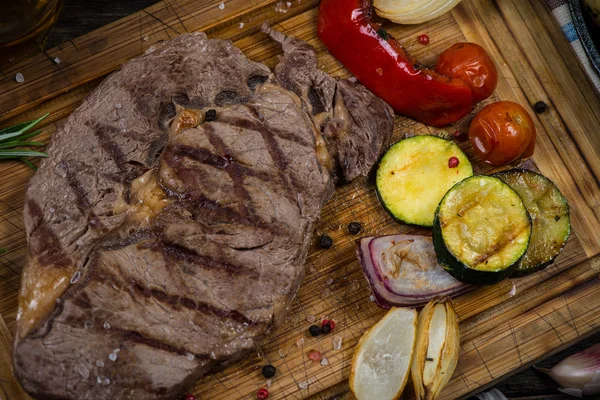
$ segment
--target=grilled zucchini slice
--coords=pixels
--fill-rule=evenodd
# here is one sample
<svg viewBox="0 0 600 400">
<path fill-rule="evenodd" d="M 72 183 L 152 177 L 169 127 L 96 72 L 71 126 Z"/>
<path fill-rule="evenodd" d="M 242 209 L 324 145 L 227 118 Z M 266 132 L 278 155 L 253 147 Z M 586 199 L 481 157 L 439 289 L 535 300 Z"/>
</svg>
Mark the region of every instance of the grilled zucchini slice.
<svg viewBox="0 0 600 400">
<path fill-rule="evenodd" d="M 530 215 L 532 222 L 532 233 L 529 247 L 514 273 L 510 276 L 516 277 L 524 276 L 544 268 L 553 262 L 565 245 L 571 233 L 569 207 L 565 198 L 553 182 L 542 175 L 529 170 L 519 169 L 513 169 L 494 174 L 517 192 L 523 201 Z"/>
<path fill-rule="evenodd" d="M 436 211 L 433 229 L 433 240 L 438 262 L 457 279 L 470 284 L 494 284 L 508 277 L 517 267 L 520 260 L 527 250 L 532 230 L 529 215 L 521 198 L 513 189 L 497 177 L 483 176 L 474 176 L 461 181 L 449 190 L 441 201 Z"/>
<path fill-rule="evenodd" d="M 473 169 L 467 157 L 455 143 L 432 135 L 420 135 L 402 140 L 392 145 L 382 158 L 378 166 L 376 177 L 377 194 L 384 208 L 398 221 L 409 224 L 431 227 L 433 222 L 435 210 L 440 201 L 448 189 L 465 178 L 473 175 Z M 452 157 L 457 159 L 449 162 Z"/>
</svg>

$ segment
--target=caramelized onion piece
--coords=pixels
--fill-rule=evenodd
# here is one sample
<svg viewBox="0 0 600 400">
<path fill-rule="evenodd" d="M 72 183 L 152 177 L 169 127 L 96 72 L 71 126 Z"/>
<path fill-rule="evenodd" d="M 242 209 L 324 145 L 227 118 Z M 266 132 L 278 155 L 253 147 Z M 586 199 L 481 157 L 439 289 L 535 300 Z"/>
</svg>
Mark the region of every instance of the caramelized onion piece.
<svg viewBox="0 0 600 400">
<path fill-rule="evenodd" d="M 362 238 L 357 244 L 357 254 L 365 275 L 368 281 L 377 304 L 383 308 L 406 306 L 422 306 L 435 297 L 459 295 L 474 288 L 455 279 L 438 264 L 431 238 L 426 236 L 412 235 L 390 235 L 388 236 Z"/>
</svg>

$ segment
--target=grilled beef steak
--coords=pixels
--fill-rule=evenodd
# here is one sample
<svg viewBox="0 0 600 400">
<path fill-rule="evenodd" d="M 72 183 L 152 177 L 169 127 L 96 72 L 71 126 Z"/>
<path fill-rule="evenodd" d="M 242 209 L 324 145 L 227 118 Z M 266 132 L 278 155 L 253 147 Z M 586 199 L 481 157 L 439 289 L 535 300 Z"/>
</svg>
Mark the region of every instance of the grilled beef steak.
<svg viewBox="0 0 600 400">
<path fill-rule="evenodd" d="M 318 70 L 314 50 L 305 43 L 271 32 L 284 46 L 285 55 L 274 77 L 266 66 L 250 61 L 228 41 L 207 39 L 203 33 L 185 34 L 124 65 L 97 87 L 54 135 L 46 159 L 28 185 L 24 215 L 29 247 L 20 293 L 18 323 L 14 347 L 14 373 L 26 390 L 38 398 L 65 399 L 161 399 L 178 397 L 202 376 L 236 362 L 253 349 L 284 318 L 301 281 L 313 227 L 326 200 L 332 195 L 335 173 L 347 180 L 367 173 L 392 132 L 392 109 L 359 85 L 335 79 Z M 305 80 L 292 83 L 294 76 Z"/>
</svg>

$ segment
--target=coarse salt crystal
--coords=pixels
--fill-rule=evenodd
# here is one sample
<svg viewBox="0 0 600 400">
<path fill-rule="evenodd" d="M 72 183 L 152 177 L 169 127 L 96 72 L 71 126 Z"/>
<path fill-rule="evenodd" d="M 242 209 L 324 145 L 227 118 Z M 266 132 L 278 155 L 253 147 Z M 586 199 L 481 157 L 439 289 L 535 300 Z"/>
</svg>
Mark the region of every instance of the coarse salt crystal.
<svg viewBox="0 0 600 400">
<path fill-rule="evenodd" d="M 239 25 L 239 29 L 242 29 L 244 26 L 245 25 L 244 22 L 241 22 Z"/>
<path fill-rule="evenodd" d="M 279 349 L 278 352 L 278 353 L 280 357 L 281 358 L 285 358 L 285 353 L 283 349 Z"/>
<path fill-rule="evenodd" d="M 374 302 L 375 300 L 375 298 L 373 294 L 372 293 L 369 297 L 369 301 Z"/>
<path fill-rule="evenodd" d="M 302 390 L 307 389 L 310 384 L 316 381 L 316 378 L 312 377 L 305 381 L 302 381 L 298 383 L 298 387 Z"/>
<path fill-rule="evenodd" d="M 118 356 L 116 355 L 118 354 L 112 353 L 108 355 L 109 360 L 110 360 L 114 362 L 116 361 Z"/>
<path fill-rule="evenodd" d="M 90 329 L 93 325 L 94 324 L 90 321 L 87 321 L 87 319 L 84 323 L 84 328 L 86 329 Z"/>
<path fill-rule="evenodd" d="M 308 388 L 309 384 L 307 381 L 303 381 L 298 383 L 298 387 L 300 390 L 304 390 Z"/>
<path fill-rule="evenodd" d="M 15 76 L 15 78 L 16 82 L 21 83 L 23 83 L 25 81 L 24 77 L 21 73 L 17 73 Z"/>
<path fill-rule="evenodd" d="M 89 372 L 88 368 L 83 365 L 81 365 L 77 367 L 77 372 L 83 377 L 81 378 L 88 379 L 89 377 Z"/>
<path fill-rule="evenodd" d="M 336 350 L 340 350 L 342 345 L 342 341 L 343 341 L 342 337 L 338 335 L 337 335 L 332 339 L 333 345 L 333 349 Z"/>
<path fill-rule="evenodd" d="M 296 344 L 298 347 L 302 347 L 305 341 L 304 338 L 300 338 L 296 343 Z"/>
<path fill-rule="evenodd" d="M 193 361 L 195 358 L 195 356 L 191 353 L 187 353 L 187 355 L 186 356 L 189 361 Z"/>
<path fill-rule="evenodd" d="M 270 387 L 272 383 L 272 379 L 268 379 L 266 382 L 266 385 L 268 389 Z"/>
<path fill-rule="evenodd" d="M 53 59 L 54 63 L 59 64 L 60 64 L 61 61 L 60 58 L 56 57 Z"/>
<path fill-rule="evenodd" d="M 225 7 L 225 3 L 223 2 L 221 2 L 218 6 L 219 9 L 223 10 Z"/>
<path fill-rule="evenodd" d="M 306 318 L 309 323 L 313 323 L 316 319 L 316 317 L 314 315 L 310 314 L 306 316 L 308 317 Z"/>
<path fill-rule="evenodd" d="M 329 363 L 327 358 L 325 357 L 324 356 L 321 360 L 321 365 L 324 366 L 328 365 Z"/>
<path fill-rule="evenodd" d="M 327 285 L 331 285 L 334 281 L 332 278 L 328 278 L 330 279 L 327 279 L 326 283 Z"/>
<path fill-rule="evenodd" d="M 106 322 L 104 322 L 103 327 L 103 328 L 107 330 L 111 328 L 111 327 L 110 323 Z"/>
<path fill-rule="evenodd" d="M 143 38 L 143 41 L 148 41 L 149 40 L 149 36 L 147 35 L 146 34 Z"/>
</svg>

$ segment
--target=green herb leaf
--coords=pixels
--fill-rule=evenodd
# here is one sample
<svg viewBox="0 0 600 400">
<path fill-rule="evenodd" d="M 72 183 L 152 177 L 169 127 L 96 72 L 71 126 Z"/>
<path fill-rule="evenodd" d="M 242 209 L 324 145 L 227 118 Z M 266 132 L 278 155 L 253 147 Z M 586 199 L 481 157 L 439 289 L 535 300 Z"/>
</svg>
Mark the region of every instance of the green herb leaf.
<svg viewBox="0 0 600 400">
<path fill-rule="evenodd" d="M 27 150 L 11 149 L 4 149 L 0 151 L 0 159 L 7 159 L 25 157 L 49 157 L 46 153 L 34 151 Z"/>
<path fill-rule="evenodd" d="M 15 141 L 14 141 L 10 142 L 2 143 L 0 143 L 0 149 L 13 148 L 11 147 L 22 146 L 44 146 L 44 143 L 38 142 Z"/>
<path fill-rule="evenodd" d="M 22 161 L 31 168 L 35 170 L 35 166 L 30 162 L 24 159 L 23 157 L 49 157 L 46 153 L 24 149 L 15 149 L 15 147 L 26 146 L 44 146 L 44 144 L 40 142 L 30 141 L 27 140 L 39 134 L 41 130 L 30 132 L 29 131 L 50 114 L 46 114 L 33 121 L 26 122 L 9 127 L 0 129 L 0 160 L 5 159 L 18 159 Z"/>
<path fill-rule="evenodd" d="M 20 160 L 28 166 L 35 171 L 37 171 L 37 167 L 29 161 L 24 158 L 20 158 Z"/>
<path fill-rule="evenodd" d="M 40 122 L 50 114 L 46 114 L 33 121 L 26 123 L 7 128 L 4 129 L 2 134 L 0 134 L 0 142 L 20 135 L 24 133 L 34 127 Z"/>
</svg>

